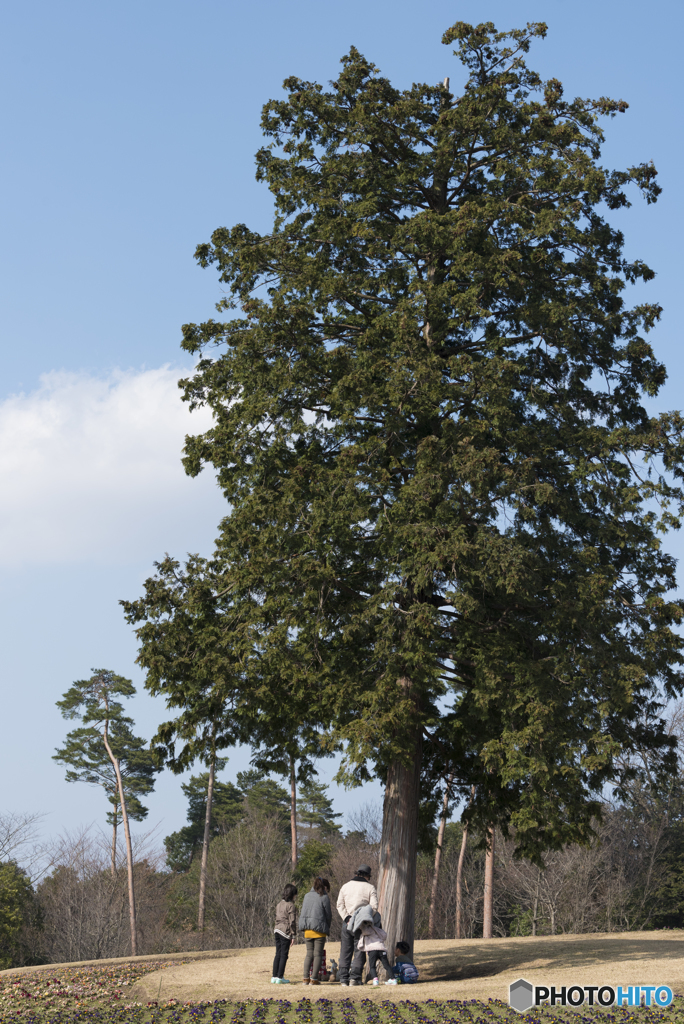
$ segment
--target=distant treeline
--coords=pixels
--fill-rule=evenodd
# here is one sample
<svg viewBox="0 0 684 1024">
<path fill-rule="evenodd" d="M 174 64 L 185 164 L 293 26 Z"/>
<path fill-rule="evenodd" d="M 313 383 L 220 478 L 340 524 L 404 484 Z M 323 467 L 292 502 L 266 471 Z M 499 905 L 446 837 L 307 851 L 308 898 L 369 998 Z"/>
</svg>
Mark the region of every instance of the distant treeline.
<svg viewBox="0 0 684 1024">
<path fill-rule="evenodd" d="M 288 792 L 257 772 L 244 772 L 233 782 L 215 782 L 212 812 L 212 835 L 208 852 L 205 932 L 196 930 L 202 829 L 206 811 L 206 775 L 195 775 L 183 786 L 188 802 L 188 825 L 164 839 L 165 853 L 151 854 L 142 843 L 135 852 L 139 953 L 176 952 L 190 949 L 262 946 L 272 942 L 274 907 L 284 883 L 292 879 Z M 620 931 L 684 926 L 684 807 L 679 780 L 674 779 L 670 794 L 654 797 L 640 784 L 614 804 L 605 803 L 593 843 L 548 853 L 540 865 L 513 859 L 513 838 L 497 834 L 495 846 L 494 935 L 506 936 Z M 0 936 L 3 967 L 130 955 L 125 859 L 120 855 L 113 873 L 109 837 L 92 829 L 63 837 L 41 852 L 52 863 L 47 875 L 33 885 L 27 872 L 9 858 L 0 865 Z M 299 858 L 293 880 L 300 886 L 300 901 L 316 873 L 326 873 L 334 894 L 364 860 L 376 870 L 380 836 L 380 813 L 365 807 L 344 834 L 325 788 L 314 781 L 301 789 L 298 810 Z M 454 938 L 458 865 L 463 841 L 463 824 L 449 822 L 443 833 L 439 878 L 434 886 L 437 827 L 427 820 L 422 828 L 417 877 L 417 938 L 427 938 L 432 900 L 432 933 L 435 938 Z M 471 830 L 462 862 L 461 936 L 479 939 L 483 930 L 484 837 Z M 339 937 L 340 920 L 334 914 L 332 940 Z"/>
</svg>

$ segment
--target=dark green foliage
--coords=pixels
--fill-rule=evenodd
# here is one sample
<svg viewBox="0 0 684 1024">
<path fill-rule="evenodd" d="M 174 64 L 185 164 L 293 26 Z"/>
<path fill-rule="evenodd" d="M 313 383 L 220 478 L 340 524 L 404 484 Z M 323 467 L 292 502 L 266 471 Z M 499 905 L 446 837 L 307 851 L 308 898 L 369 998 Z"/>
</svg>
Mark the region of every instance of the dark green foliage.
<svg viewBox="0 0 684 1024">
<path fill-rule="evenodd" d="M 187 819 L 189 824 L 164 839 L 168 867 L 173 871 L 187 871 L 190 867 L 194 854 L 200 851 L 203 843 L 206 810 L 208 777 L 208 772 L 191 776 L 189 782 L 182 784 L 181 788 L 188 801 Z M 243 816 L 244 793 L 230 782 L 214 781 L 211 826 L 211 837 L 221 834 L 235 825 Z"/>
<path fill-rule="evenodd" d="M 524 64 L 531 40 L 546 33 L 543 24 L 508 33 L 458 23 L 445 34 L 466 70 L 459 96 L 440 83 L 397 90 L 353 47 L 331 88 L 290 77 L 284 99 L 266 104 L 261 125 L 271 144 L 257 155 L 257 176 L 272 192 L 277 212 L 273 229 L 263 236 L 242 225 L 218 229 L 196 253 L 201 266 L 215 266 L 228 295 L 218 306 L 231 317 L 184 327 L 183 348 L 200 360 L 184 387 L 187 401 L 212 408 L 216 426 L 187 442 L 185 464 L 191 475 L 213 465 L 229 505 L 213 562 L 191 559 L 176 584 L 177 564 L 168 559 L 127 613 L 140 626 L 141 659 L 156 679 L 171 666 L 168 641 L 176 616 L 196 628 L 203 659 L 216 665 L 214 689 L 231 703 L 230 726 L 255 719 L 275 729 L 285 709 L 306 710 L 322 751 L 345 743 L 344 780 L 386 779 L 391 765 L 423 758 L 437 777 L 453 769 L 461 793 L 478 786 L 471 816 L 513 828 L 519 852 L 532 855 L 590 835 L 601 787 L 620 773 L 616 752 L 636 745 L 664 749 L 664 765 L 673 763 L 660 718 L 662 696 L 680 691 L 682 603 L 668 597 L 675 584 L 675 561 L 661 548 L 659 534 L 677 525 L 681 504 L 682 420 L 678 412 L 651 416 L 643 403 L 657 394 L 667 374 L 645 338 L 661 314 L 657 304 L 625 305 L 624 286 L 654 277 L 644 262 L 625 258 L 622 236 L 603 215 L 627 206 L 630 185 L 652 203 L 660 192 L 650 163 L 616 172 L 600 166 L 601 120 L 626 110 L 624 101 L 565 99 L 559 81 L 544 82 Z"/>
<path fill-rule="evenodd" d="M 299 884 L 309 886 L 315 876 L 329 870 L 330 863 L 335 847 L 332 841 L 341 837 L 341 827 L 337 820 L 342 817 L 341 813 L 335 812 L 332 802 L 327 793 L 327 787 L 311 778 L 299 786 L 297 808 L 299 850 L 296 877 Z"/>
<path fill-rule="evenodd" d="M 242 818 L 244 793 L 232 783 L 215 780 L 214 784 L 212 804 L 212 817 L 213 827 L 216 833 L 227 831 Z M 188 801 L 188 821 L 203 828 L 206 811 L 206 799 L 208 779 L 208 773 L 192 776 L 188 783 L 183 783 L 181 787 Z"/>
<path fill-rule="evenodd" d="M 21 933 L 25 925 L 40 926 L 40 915 L 31 883 L 25 872 L 13 861 L 0 862 L 0 968 L 4 969 L 32 962 L 23 946 Z"/>
<path fill-rule="evenodd" d="M 244 772 L 238 772 L 236 777 L 238 786 L 245 795 L 245 800 L 252 814 L 277 819 L 282 825 L 285 830 L 289 829 L 289 822 L 290 800 L 288 792 L 272 779 L 265 777 L 259 770 L 249 770 Z"/>
<path fill-rule="evenodd" d="M 153 741 L 158 756 L 175 772 L 183 772 L 199 758 L 207 764 L 216 759 L 216 752 L 244 738 L 240 717 L 229 714 L 239 700 L 242 675 L 240 667 L 239 620 L 226 621 L 215 601 L 213 576 L 206 570 L 206 560 L 193 556 L 188 561 L 185 572 L 179 572 L 179 564 L 169 557 L 156 565 L 159 575 L 147 581 L 145 598 L 138 602 L 122 602 L 128 621 L 148 620 L 139 635 L 144 642 L 137 661 L 147 670 L 146 687 L 154 695 L 163 695 L 167 707 L 181 709 L 177 718 L 161 724 Z"/>
<path fill-rule="evenodd" d="M 650 914 L 648 924 L 650 928 L 684 928 L 684 821 L 681 817 L 669 827 L 666 839 L 667 846 L 663 857 L 664 869 L 661 882 L 654 894 L 650 894 L 649 905 Z"/>
<path fill-rule="evenodd" d="M 300 842 L 311 842 L 310 836 L 320 840 L 340 835 L 341 827 L 336 820 L 342 817 L 342 814 L 334 811 L 332 802 L 327 794 L 327 787 L 313 779 L 301 783 L 299 788 L 297 805 L 298 831 Z"/>
<path fill-rule="evenodd" d="M 329 865 L 334 849 L 333 844 L 316 839 L 309 839 L 302 848 L 299 854 L 295 876 L 297 884 L 304 887 L 310 887 L 314 878 L 329 871 Z"/>
<path fill-rule="evenodd" d="M 212 817 L 210 838 L 226 834 L 248 815 L 276 819 L 284 834 L 289 828 L 289 797 L 286 791 L 273 780 L 265 777 L 258 769 L 237 773 L 237 784 L 215 780 L 212 804 Z M 208 773 L 191 776 L 189 783 L 182 783 L 182 790 L 188 801 L 187 817 L 189 824 L 164 839 L 168 867 L 173 871 L 184 872 L 189 870 L 195 854 L 200 852 L 203 841 L 206 807 Z"/>
<path fill-rule="evenodd" d="M 195 851 L 202 846 L 203 829 L 199 830 L 192 826 L 185 826 L 165 837 L 163 841 L 165 850 L 166 864 L 169 870 L 173 872 L 187 872 L 192 865 Z"/>
<path fill-rule="evenodd" d="M 100 669 L 92 669 L 93 674 L 90 679 L 76 681 L 56 704 L 65 719 L 79 719 L 86 725 L 90 723 L 96 726 L 115 721 L 122 716 L 123 706 L 117 698 L 122 697 L 128 698 L 134 695 L 136 691 L 131 681 L 108 670 Z"/>
<path fill-rule="evenodd" d="M 67 736 L 65 744 L 52 758 L 59 763 L 68 766 L 65 777 L 68 782 L 82 781 L 103 787 L 114 810 L 109 812 L 107 817 L 110 824 L 118 823 L 120 819 L 119 798 L 115 771 L 105 749 L 101 733 L 93 726 L 85 726 L 71 731 Z M 147 747 L 146 741 L 133 735 L 131 728 L 133 720 L 119 713 L 109 726 L 109 740 L 112 751 L 119 761 L 129 817 L 140 822 L 147 816 L 148 810 L 138 799 L 154 790 L 154 776 L 159 770 L 152 753 Z"/>
<path fill-rule="evenodd" d="M 143 820 L 149 813 L 139 798 L 153 791 L 155 774 L 161 769 L 146 746 L 146 741 L 132 734 L 133 719 L 123 715 L 123 706 L 117 697 L 131 697 L 136 693 L 131 681 L 106 670 L 94 670 L 91 679 L 76 681 L 57 704 L 64 718 L 81 720 L 83 725 L 67 734 L 65 745 L 52 756 L 54 760 L 67 766 L 66 778 L 68 782 L 82 781 L 103 787 L 114 809 L 107 814 L 109 824 L 116 826 L 122 818 L 115 769 L 106 751 L 103 735 L 106 730 L 111 750 L 118 762 L 129 816 L 135 820 Z"/>
<path fill-rule="evenodd" d="M 435 818 L 440 809 L 438 800 L 421 800 L 418 810 L 418 851 L 424 854 L 434 855 L 437 838 L 437 827 L 435 824 Z"/>
</svg>

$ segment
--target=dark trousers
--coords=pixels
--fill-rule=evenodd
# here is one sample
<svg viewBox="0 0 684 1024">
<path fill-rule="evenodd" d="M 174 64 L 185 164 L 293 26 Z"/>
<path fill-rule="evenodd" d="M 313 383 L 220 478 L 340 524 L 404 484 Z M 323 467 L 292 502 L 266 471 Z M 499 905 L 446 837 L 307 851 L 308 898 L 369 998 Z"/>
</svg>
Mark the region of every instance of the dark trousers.
<svg viewBox="0 0 684 1024">
<path fill-rule="evenodd" d="M 273 966 L 273 977 L 284 978 L 284 973 L 290 950 L 291 940 L 282 936 L 276 932 L 274 936 L 275 940 L 276 951 Z"/>
<path fill-rule="evenodd" d="M 318 980 L 326 939 L 324 936 L 319 938 L 306 938 L 306 954 L 304 962 L 303 977 L 306 980 L 309 976 L 309 971 L 313 964 L 313 968 L 311 974 L 312 980 Z"/>
<path fill-rule="evenodd" d="M 364 950 L 355 949 L 350 971 L 350 978 L 354 979 L 356 982 L 360 982 L 362 978 L 363 970 L 366 960 L 366 954 Z"/>
<path fill-rule="evenodd" d="M 346 922 L 343 922 L 340 944 L 340 953 L 339 976 L 340 982 L 348 982 L 350 974 L 350 968 L 354 952 L 355 939 L 351 932 L 348 930 Z"/>
<path fill-rule="evenodd" d="M 368 951 L 368 959 L 369 969 L 368 978 L 372 980 L 373 978 L 377 977 L 377 965 L 379 961 L 382 965 L 386 974 L 386 980 L 395 976 L 392 968 L 389 963 L 386 951 L 372 950 Z"/>
</svg>

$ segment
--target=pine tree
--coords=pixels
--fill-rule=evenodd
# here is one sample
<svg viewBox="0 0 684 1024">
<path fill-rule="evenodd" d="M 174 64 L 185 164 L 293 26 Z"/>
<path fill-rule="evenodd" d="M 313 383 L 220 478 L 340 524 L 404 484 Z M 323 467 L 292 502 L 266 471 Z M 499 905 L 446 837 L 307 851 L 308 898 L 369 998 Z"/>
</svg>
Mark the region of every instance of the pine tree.
<svg viewBox="0 0 684 1024">
<path fill-rule="evenodd" d="M 107 821 L 112 827 L 111 870 L 113 876 L 116 872 L 116 855 L 118 826 L 121 819 L 121 809 L 117 774 L 105 747 L 101 733 L 93 726 L 76 728 L 68 734 L 63 747 L 57 749 L 53 759 L 67 767 L 65 779 L 69 782 L 83 781 L 103 788 L 113 809 L 107 813 Z M 147 749 L 146 741 L 133 735 L 131 728 L 133 720 L 122 715 L 110 721 L 109 740 L 111 749 L 118 762 L 129 818 L 140 822 L 146 818 L 148 810 L 139 799 L 154 790 L 154 776 L 160 770 L 151 751 Z"/>
<path fill-rule="evenodd" d="M 87 680 L 76 681 L 57 703 L 63 717 L 71 720 L 79 718 L 85 727 L 90 726 L 100 737 L 115 774 L 119 801 L 124 828 L 127 858 L 129 912 L 132 956 L 137 956 L 137 929 L 133 866 L 133 856 L 126 794 L 122 774 L 121 762 L 110 741 L 110 730 L 119 730 L 119 724 L 124 730 L 130 719 L 124 719 L 122 704 L 116 698 L 134 696 L 135 689 L 131 681 L 115 674 L 109 670 L 99 669 Z M 85 766 L 81 771 L 88 772 Z"/>
<path fill-rule="evenodd" d="M 289 831 L 289 816 L 290 800 L 287 791 L 275 781 L 265 776 L 263 772 L 258 769 L 250 769 L 243 772 L 238 772 L 236 778 L 238 787 L 245 794 L 245 803 L 250 811 L 254 814 L 278 819 L 285 833 Z"/>
<path fill-rule="evenodd" d="M 205 825 L 207 814 L 207 797 L 209 772 L 191 776 L 189 782 L 181 784 L 181 788 L 188 801 L 187 819 L 188 825 L 166 837 L 164 841 L 167 857 L 167 864 L 172 871 L 185 871 L 189 870 L 196 851 L 203 848 Z M 225 833 L 243 818 L 244 793 L 232 783 L 215 780 L 212 789 L 212 802 L 210 818 L 210 838 Z M 221 761 L 217 763 L 217 770 L 221 770 L 225 763 Z"/>
<path fill-rule="evenodd" d="M 312 757 L 321 752 L 316 731 L 293 721 L 292 708 L 281 716 L 279 723 L 261 722 L 259 730 L 251 734 L 251 743 L 254 751 L 252 761 L 255 768 L 264 773 L 272 772 L 288 780 L 290 788 L 290 837 L 292 872 L 296 872 L 301 842 L 298 834 L 301 818 L 299 807 L 301 788 L 311 781 L 315 771 Z"/>
<path fill-rule="evenodd" d="M 225 661 L 240 663 L 235 712 L 274 723 L 287 705 L 313 708 L 321 741 L 346 745 L 341 780 L 357 783 L 375 775 L 386 784 L 378 889 L 390 943 L 412 938 L 420 776 L 425 757 L 457 766 L 455 786 L 464 795 L 476 786 L 470 818 L 515 830 L 519 853 L 529 856 L 589 835 L 601 787 L 620 772 L 614 754 L 636 742 L 667 747 L 657 707 L 682 686 L 681 603 L 668 597 L 675 584 L 675 561 L 662 548 L 658 533 L 677 525 L 682 499 L 682 420 L 678 412 L 653 417 L 645 408 L 667 376 L 646 338 L 661 313 L 657 304 L 625 305 L 624 286 L 654 277 L 644 262 L 625 258 L 622 237 L 604 214 L 628 206 L 628 185 L 655 202 L 659 191 L 651 163 L 616 172 L 600 166 L 601 120 L 625 111 L 624 101 L 565 99 L 558 80 L 543 81 L 524 63 L 531 41 L 547 31 L 540 23 L 509 33 L 458 23 L 444 35 L 466 69 L 460 96 L 445 82 L 397 90 L 353 47 L 330 89 L 292 77 L 285 82 L 286 98 L 266 104 L 261 124 L 270 144 L 257 154 L 257 176 L 272 192 L 277 216 L 264 236 L 243 225 L 218 229 L 196 252 L 201 266 L 215 266 L 227 294 L 217 308 L 230 316 L 184 327 L 184 349 L 200 360 L 184 387 L 187 401 L 212 408 L 216 424 L 204 436 L 187 439 L 185 465 L 191 475 L 212 464 L 231 510 L 223 520 L 203 615 L 224 621 Z M 141 628 L 142 656 L 152 665 L 157 651 L 153 629 Z"/>
<path fill-rule="evenodd" d="M 342 817 L 341 813 L 334 811 L 332 802 L 327 793 L 327 787 L 313 779 L 301 783 L 298 808 L 298 821 L 300 834 L 303 844 L 313 838 L 326 840 L 341 835 L 341 827 L 336 820 Z"/>
</svg>

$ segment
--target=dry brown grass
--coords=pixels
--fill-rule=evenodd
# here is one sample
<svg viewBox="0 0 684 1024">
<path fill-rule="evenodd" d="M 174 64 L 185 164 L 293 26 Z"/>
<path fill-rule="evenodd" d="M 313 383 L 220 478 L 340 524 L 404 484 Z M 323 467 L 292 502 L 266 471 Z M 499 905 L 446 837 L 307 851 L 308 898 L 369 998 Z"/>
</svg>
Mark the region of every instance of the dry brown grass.
<svg viewBox="0 0 684 1024">
<path fill-rule="evenodd" d="M 149 974 L 131 990 L 131 998 L 143 1001 L 174 998 L 184 1001 L 226 998 L 237 999 L 275 997 L 299 998 L 303 997 L 397 999 L 508 999 L 508 984 L 522 975 L 534 984 L 619 984 L 636 983 L 669 985 L 676 993 L 684 993 L 684 931 L 520 938 L 458 941 L 447 940 L 415 942 L 415 961 L 421 973 L 421 984 L 412 987 L 392 986 L 344 988 L 333 982 L 311 988 L 302 984 L 304 944 L 292 947 L 286 973 L 292 985 L 275 987 L 270 984 L 274 949 L 270 948 L 216 951 L 201 958 Z M 327 945 L 327 958 L 339 960 L 339 944 L 332 942 Z"/>
</svg>

